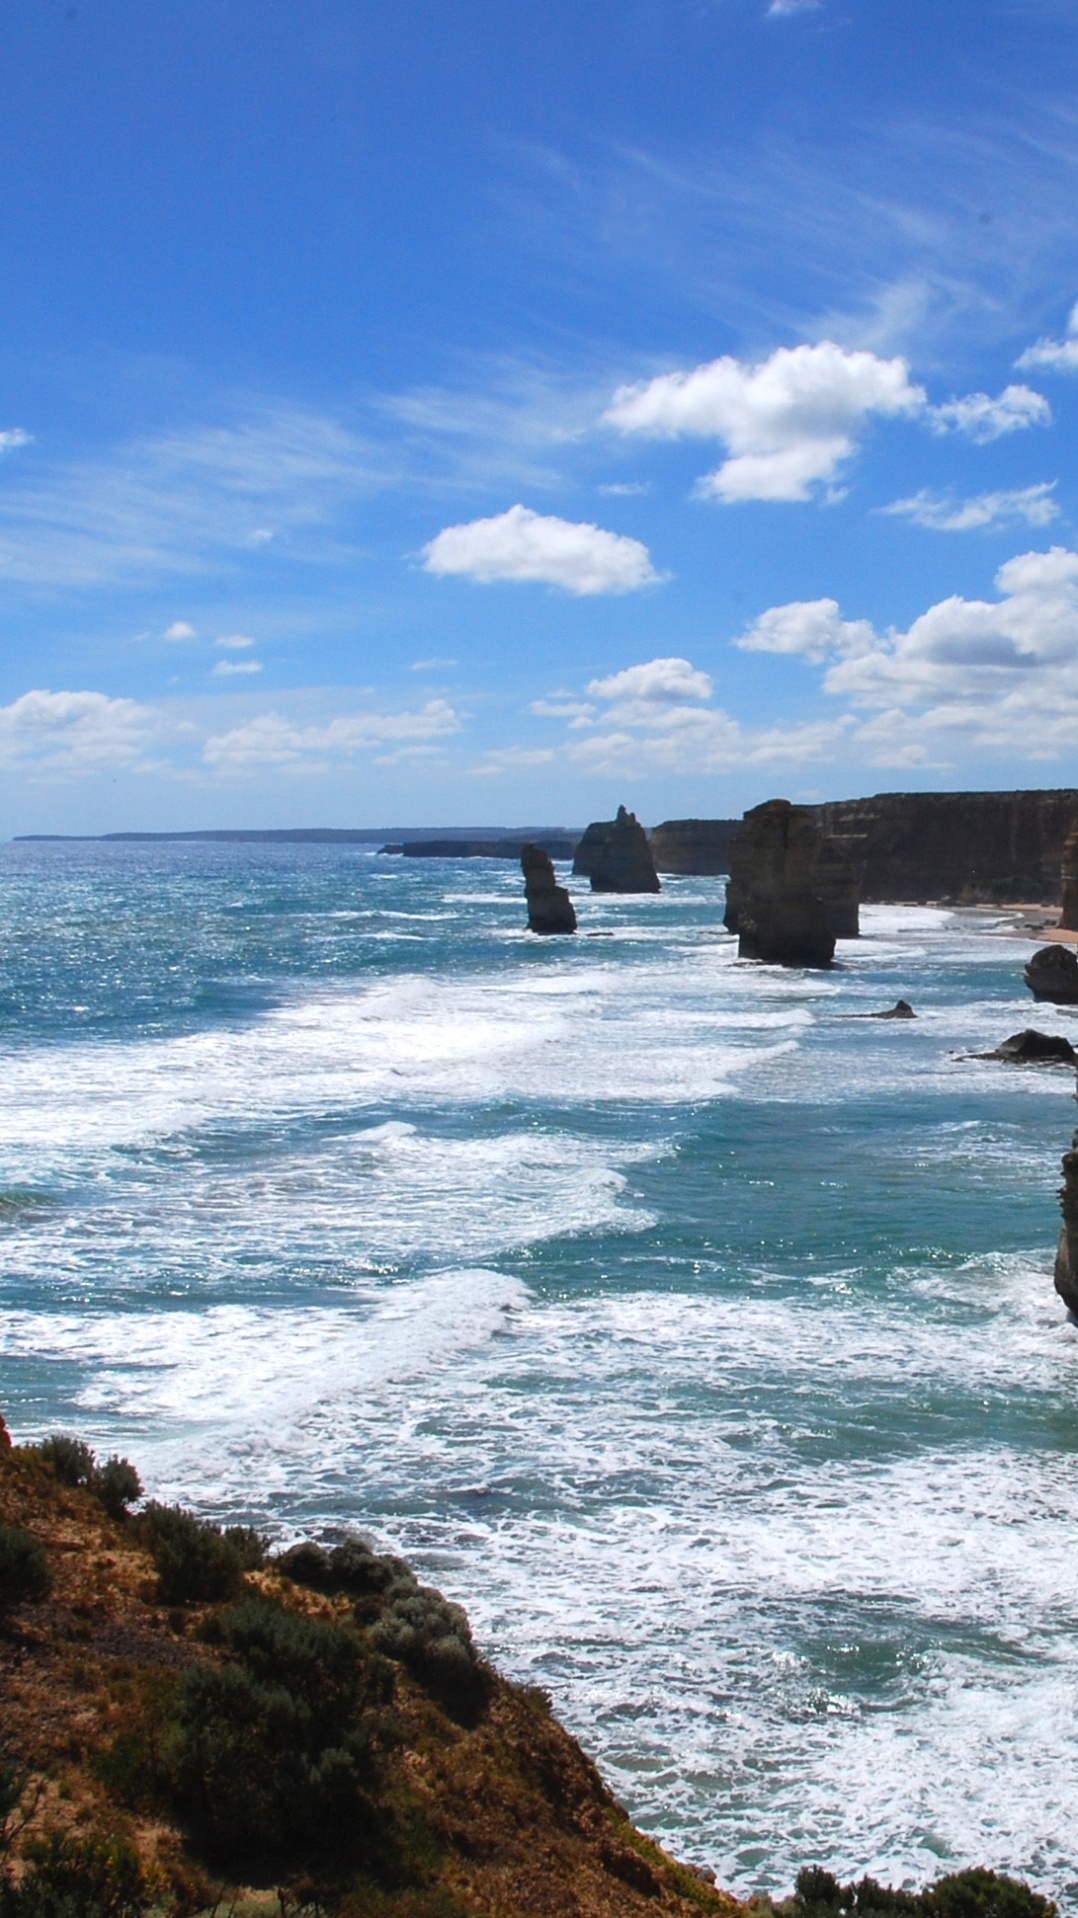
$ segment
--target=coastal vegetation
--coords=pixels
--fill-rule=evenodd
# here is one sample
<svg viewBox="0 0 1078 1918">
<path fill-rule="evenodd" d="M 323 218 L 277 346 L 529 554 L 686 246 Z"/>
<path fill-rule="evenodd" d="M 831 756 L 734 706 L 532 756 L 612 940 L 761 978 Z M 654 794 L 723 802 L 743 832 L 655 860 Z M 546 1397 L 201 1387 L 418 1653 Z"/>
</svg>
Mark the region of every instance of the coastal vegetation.
<svg viewBox="0 0 1078 1918">
<path fill-rule="evenodd" d="M 539 1692 L 510 1685 L 479 1655 L 463 1610 L 420 1582 L 405 1561 L 352 1536 L 328 1548 L 308 1539 L 275 1556 L 255 1530 L 219 1527 L 177 1507 L 151 1502 L 137 1515 L 138 1473 L 122 1459 L 99 1468 L 89 1447 L 57 1436 L 36 1447 L 0 1449 L 0 1686 L 4 1705 L 0 1771 L 0 1918 L 215 1918 L 222 1910 L 248 1918 L 364 1918 L 627 1918 L 646 1912 L 701 1918 L 1053 1918 L 1054 1906 L 1016 1880 L 985 1870 L 952 1873 L 922 1893 L 888 1889 L 869 1878 L 845 1887 L 820 1867 L 805 1869 L 785 1902 L 740 1902 L 639 1834 Z"/>
</svg>

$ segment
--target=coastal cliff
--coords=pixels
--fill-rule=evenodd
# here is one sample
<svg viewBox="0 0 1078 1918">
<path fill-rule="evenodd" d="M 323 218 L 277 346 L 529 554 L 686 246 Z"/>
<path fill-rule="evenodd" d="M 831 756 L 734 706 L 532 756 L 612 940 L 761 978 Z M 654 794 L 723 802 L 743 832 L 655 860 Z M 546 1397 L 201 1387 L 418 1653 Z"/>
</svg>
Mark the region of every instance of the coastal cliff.
<svg viewBox="0 0 1078 1918">
<path fill-rule="evenodd" d="M 927 793 L 888 793 L 869 798 L 830 802 L 810 808 L 821 829 L 845 847 L 857 870 L 862 900 L 868 902 L 1019 903 L 1060 901 L 1063 844 L 1078 820 L 1078 789 L 1054 789 L 1005 792 Z"/>
<path fill-rule="evenodd" d="M 557 1724 L 545 1695 L 508 1683 L 477 1655 L 464 1613 L 416 1580 L 406 1564 L 351 1539 L 330 1550 L 307 1543 L 274 1560 L 253 1532 L 225 1532 L 167 1506 L 133 1517 L 102 1503 L 107 1474 L 82 1469 L 76 1441 L 49 1460 L 46 1448 L 11 1449 L 0 1421 L 0 1892 L 6 1918 L 179 1918 L 241 1904 L 248 1918 L 301 1911 L 402 1918 L 626 1918 L 659 1911 L 673 1918 L 732 1918 L 746 1909 L 636 1831 L 575 1741 Z"/>
<path fill-rule="evenodd" d="M 735 819 L 690 819 L 664 821 L 651 830 L 649 837 L 654 862 L 659 873 L 705 876 L 729 874 L 731 841 L 741 821 Z"/>
</svg>

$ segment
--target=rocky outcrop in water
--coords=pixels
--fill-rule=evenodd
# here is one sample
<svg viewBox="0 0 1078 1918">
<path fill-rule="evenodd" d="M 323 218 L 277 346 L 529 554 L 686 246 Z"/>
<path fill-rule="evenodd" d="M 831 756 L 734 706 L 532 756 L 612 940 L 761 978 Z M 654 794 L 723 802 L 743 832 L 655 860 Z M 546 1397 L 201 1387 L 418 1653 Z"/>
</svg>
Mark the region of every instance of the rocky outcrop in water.
<svg viewBox="0 0 1078 1918">
<path fill-rule="evenodd" d="M 832 963 L 835 941 L 826 905 L 815 883 L 821 837 L 806 809 L 784 800 L 772 800 L 747 812 L 731 847 L 731 875 L 727 893 L 726 926 L 739 935 L 739 957 L 792 966 L 827 967 Z"/>
<path fill-rule="evenodd" d="M 910 1004 L 903 999 L 899 999 L 894 1007 L 864 1015 L 865 1017 L 877 1020 L 908 1020 L 913 1019 L 917 1016 Z"/>
<path fill-rule="evenodd" d="M 625 893 L 657 893 L 661 888 L 647 834 L 634 815 L 620 805 L 615 821 L 593 822 L 586 830 L 575 852 L 573 874 L 589 877 L 593 892 Z"/>
<path fill-rule="evenodd" d="M 1078 1066 L 1078 1055 L 1068 1039 L 1061 1035 L 1047 1035 L 1035 1029 L 1026 1029 L 1012 1035 L 992 1051 L 971 1056 L 981 1059 L 1016 1064 L 1064 1064 L 1073 1067 Z"/>
<path fill-rule="evenodd" d="M 521 850 L 520 858 L 525 884 L 525 894 L 528 911 L 528 929 L 538 934 L 551 935 L 576 933 L 577 921 L 572 901 L 566 889 L 558 885 L 550 857 L 542 848 L 533 844 L 526 844 Z"/>
<path fill-rule="evenodd" d="M 1014 903 L 1057 902 L 1061 893 L 1061 864 L 1065 839 L 1078 822 L 1078 789 L 1050 789 L 1003 792 L 880 794 L 870 798 L 831 802 L 810 809 L 822 831 L 842 841 L 856 868 L 863 902 Z"/>
<path fill-rule="evenodd" d="M 1025 983 L 1037 1001 L 1065 1005 L 1078 1004 L 1078 956 L 1065 944 L 1049 944 L 1037 950 L 1024 968 Z"/>
<path fill-rule="evenodd" d="M 650 831 L 649 837 L 654 863 L 659 873 L 705 876 L 729 874 L 730 844 L 739 824 L 738 820 L 685 819 L 662 822 Z"/>
</svg>

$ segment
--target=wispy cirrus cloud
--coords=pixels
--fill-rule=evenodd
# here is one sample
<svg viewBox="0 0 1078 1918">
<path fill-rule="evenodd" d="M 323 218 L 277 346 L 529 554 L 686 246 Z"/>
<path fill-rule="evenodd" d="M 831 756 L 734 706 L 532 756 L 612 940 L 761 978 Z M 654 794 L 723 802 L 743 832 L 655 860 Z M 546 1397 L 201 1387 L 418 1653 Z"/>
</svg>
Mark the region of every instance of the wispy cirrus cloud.
<svg viewBox="0 0 1078 1918">
<path fill-rule="evenodd" d="M 320 413 L 278 405 L 253 409 L 229 422 L 140 436 L 84 460 L 38 466 L 0 491 L 0 579 L 30 584 L 82 588 L 132 583 L 148 585 L 165 576 L 192 576 L 234 565 L 280 542 L 292 559 L 327 561 L 345 552 L 340 525 L 350 505 L 389 479 L 388 452 Z"/>
<path fill-rule="evenodd" d="M 203 762 L 220 773 L 254 772 L 265 768 L 296 769 L 349 760 L 375 749 L 381 756 L 395 758 L 428 748 L 461 729 L 461 717 L 444 699 L 432 699 L 416 710 L 392 712 L 362 711 L 338 715 L 325 722 L 304 723 L 277 712 L 264 712 L 206 740 L 202 754 Z"/>
<path fill-rule="evenodd" d="M 1066 373 L 1078 371 L 1078 302 L 1069 313 L 1065 338 L 1061 340 L 1042 338 L 1024 351 L 1015 363 L 1018 369 L 1041 369 Z"/>
<path fill-rule="evenodd" d="M 989 492 L 963 499 L 950 494 L 938 494 L 926 489 L 877 509 L 882 514 L 906 518 L 919 525 L 934 530 L 956 532 L 991 529 L 1022 522 L 1031 525 L 1047 525 L 1060 516 L 1060 509 L 1053 496 L 1056 481 L 1038 483 L 1025 488 Z"/>
<path fill-rule="evenodd" d="M 436 575 L 466 577 L 484 584 L 499 581 L 547 583 L 577 596 L 630 593 L 659 582 L 660 576 L 652 566 L 648 549 L 638 540 L 603 529 L 591 523 L 571 522 L 555 516 L 541 515 L 519 503 L 500 515 L 445 528 L 423 550 L 424 569 Z"/>
</svg>

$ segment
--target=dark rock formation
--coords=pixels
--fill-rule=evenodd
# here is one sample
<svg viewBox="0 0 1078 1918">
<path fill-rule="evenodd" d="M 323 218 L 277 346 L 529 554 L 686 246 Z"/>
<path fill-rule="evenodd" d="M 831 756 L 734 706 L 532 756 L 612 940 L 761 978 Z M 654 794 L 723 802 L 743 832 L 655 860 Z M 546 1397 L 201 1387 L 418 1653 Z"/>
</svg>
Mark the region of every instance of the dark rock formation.
<svg viewBox="0 0 1078 1918">
<path fill-rule="evenodd" d="M 590 877 L 592 891 L 619 893 L 654 893 L 661 890 L 646 832 L 632 813 L 620 806 L 613 822 L 595 822 L 589 825 L 577 847 L 573 867 L 574 874 Z"/>
<path fill-rule="evenodd" d="M 899 999 L 893 1008 L 871 1013 L 863 1016 L 877 1020 L 908 1020 L 917 1017 L 912 1008 L 904 999 Z"/>
<path fill-rule="evenodd" d="M 525 893 L 528 910 L 528 929 L 539 934 L 571 934 L 577 931 L 576 914 L 568 892 L 557 884 L 551 859 L 543 849 L 533 844 L 527 844 L 521 850 L 520 859 L 525 882 Z"/>
<path fill-rule="evenodd" d="M 870 798 L 832 802 L 811 809 L 820 829 L 844 843 L 859 876 L 861 900 L 989 904 L 1057 902 L 1060 898 L 1063 843 L 1078 820 L 1078 789 L 1054 789 L 1005 792 L 880 794 Z"/>
<path fill-rule="evenodd" d="M 686 819 L 666 821 L 653 828 L 648 836 L 657 872 L 701 876 L 729 874 L 730 844 L 739 822 L 735 820 Z"/>
<path fill-rule="evenodd" d="M 1025 1029 L 1005 1040 L 993 1051 L 972 1056 L 987 1060 L 996 1060 L 1015 1064 L 1036 1063 L 1059 1063 L 1078 1067 L 1078 1056 L 1070 1042 L 1063 1035 L 1047 1035 L 1035 1029 Z"/>
<path fill-rule="evenodd" d="M 1073 1136 L 1071 1149 L 1063 1155 L 1062 1163 L 1064 1180 L 1060 1193 L 1061 1208 L 1063 1219 L 1058 1242 L 1054 1271 L 1055 1288 L 1070 1312 L 1078 1317 L 1078 1131 Z"/>
<path fill-rule="evenodd" d="M 727 886 L 725 921 L 728 930 L 740 933 L 747 902 L 752 899 L 757 920 L 761 893 L 776 897 L 776 888 L 812 894 L 823 906 L 824 923 L 834 945 L 835 938 L 858 937 L 858 895 L 855 871 L 844 847 L 819 833 L 811 808 L 794 806 L 783 800 L 770 801 L 746 814 L 730 846 L 730 875 Z M 781 843 L 783 872 L 789 867 L 789 874 L 782 878 L 774 862 Z"/>
<path fill-rule="evenodd" d="M 1037 950 L 1024 968 L 1025 983 L 1037 1001 L 1065 1005 L 1078 1004 L 1078 956 L 1065 944 L 1050 944 Z"/>
<path fill-rule="evenodd" d="M 1061 860 L 1061 897 L 1062 909 L 1059 925 L 1066 930 L 1078 930 L 1078 823 L 1067 836 L 1062 849 Z"/>
<path fill-rule="evenodd" d="M 746 812 L 731 849 L 731 878 L 727 893 L 726 926 L 739 936 L 739 957 L 792 966 L 827 967 L 832 963 L 835 941 L 826 906 L 814 882 L 821 838 L 806 809 L 775 799 Z"/>
</svg>

